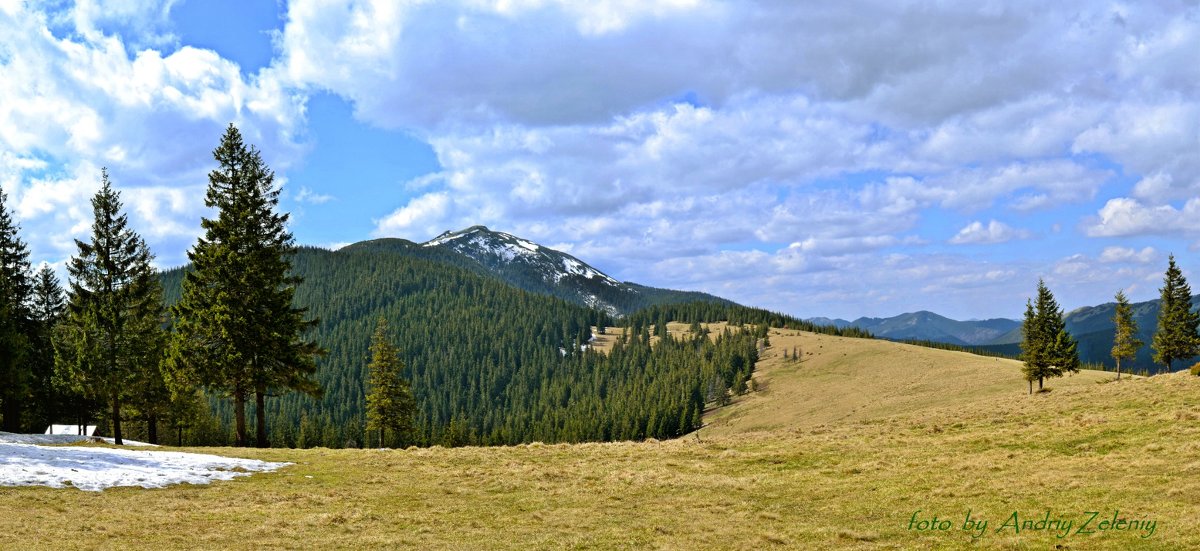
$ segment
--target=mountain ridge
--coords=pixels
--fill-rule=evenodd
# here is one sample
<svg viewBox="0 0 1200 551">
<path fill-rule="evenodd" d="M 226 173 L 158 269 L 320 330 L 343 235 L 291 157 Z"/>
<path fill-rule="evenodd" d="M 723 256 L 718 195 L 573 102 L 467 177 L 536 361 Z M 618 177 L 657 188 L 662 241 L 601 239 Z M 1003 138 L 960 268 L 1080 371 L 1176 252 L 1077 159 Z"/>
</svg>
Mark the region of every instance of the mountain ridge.
<svg viewBox="0 0 1200 551">
<path fill-rule="evenodd" d="M 927 311 L 917 311 L 884 318 L 861 317 L 853 321 L 825 318 L 806 318 L 809 322 L 865 329 L 880 338 L 901 341 L 906 340 L 929 341 L 954 345 L 1013 356 L 1020 354 L 1021 321 L 1005 318 L 959 321 Z M 1079 344 L 1080 359 L 1084 362 L 1114 367 L 1111 351 L 1115 329 L 1112 319 L 1115 312 L 1115 301 L 1096 305 L 1079 307 L 1063 314 L 1066 327 Z M 1137 336 L 1144 343 L 1133 360 L 1122 363 L 1124 368 L 1143 369 L 1153 372 L 1163 368 L 1153 362 L 1153 351 L 1150 345 L 1156 328 L 1160 299 L 1131 303 L 1134 319 L 1138 326 Z M 1200 310 L 1200 294 L 1192 297 L 1193 310 Z M 1177 367 L 1190 365 L 1195 358 L 1175 363 Z"/>
<path fill-rule="evenodd" d="M 382 250 L 414 257 L 449 263 L 489 277 L 493 277 L 520 289 L 540 294 L 558 297 L 578 305 L 600 310 L 615 317 L 622 317 L 647 306 L 698 301 L 735 305 L 733 301 L 702 292 L 656 288 L 631 282 L 622 282 L 574 256 L 508 233 L 492 230 L 482 225 L 475 225 L 461 230 L 446 231 L 427 241 L 420 243 L 398 238 L 383 238 L 358 242 L 339 249 L 345 251 Z"/>
</svg>

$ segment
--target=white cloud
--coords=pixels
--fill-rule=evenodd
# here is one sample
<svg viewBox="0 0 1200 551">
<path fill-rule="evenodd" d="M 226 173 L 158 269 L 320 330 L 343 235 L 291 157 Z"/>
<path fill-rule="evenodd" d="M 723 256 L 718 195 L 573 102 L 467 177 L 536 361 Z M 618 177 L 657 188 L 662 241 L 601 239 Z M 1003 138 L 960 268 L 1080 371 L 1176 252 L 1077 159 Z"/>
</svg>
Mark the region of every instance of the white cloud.
<svg viewBox="0 0 1200 551">
<path fill-rule="evenodd" d="M 1101 253 L 1098 259 L 1103 263 L 1133 263 L 1146 264 L 1154 262 L 1158 259 L 1159 255 L 1154 248 L 1149 246 L 1145 247 L 1139 251 L 1131 248 L 1113 246 L 1111 247 L 1106 247 Z"/>
<path fill-rule="evenodd" d="M 306 203 L 317 205 L 326 203 L 334 199 L 334 196 L 326 194 L 322 194 L 315 192 L 308 188 L 302 186 L 300 190 L 294 195 L 294 198 L 297 202 Z"/>
<path fill-rule="evenodd" d="M 972 222 L 960 230 L 954 237 L 950 239 L 950 243 L 957 244 L 990 244 L 1001 243 L 1016 239 L 1024 239 L 1029 238 L 1031 234 L 1026 230 L 1016 229 L 995 220 L 991 220 L 985 225 L 979 221 Z"/>
<path fill-rule="evenodd" d="M 1094 237 L 1110 237 L 1140 235 L 1177 235 L 1194 236 L 1200 232 L 1200 198 L 1194 198 L 1186 202 L 1182 209 L 1169 205 L 1150 206 L 1131 198 L 1116 198 L 1108 201 L 1100 210 L 1097 218 L 1086 224 L 1084 230 L 1087 235 Z"/>
<path fill-rule="evenodd" d="M 16 211 L 35 258 L 60 259 L 74 251 L 73 239 L 84 237 L 92 216 L 88 201 L 99 184 L 99 167 L 106 166 L 131 211 L 134 223 L 155 251 L 171 262 L 181 262 L 185 236 L 195 236 L 203 206 L 202 184 L 212 163 L 211 153 L 227 124 L 236 123 L 249 143 L 259 146 L 271 167 L 284 170 L 302 155 L 303 97 L 286 88 L 271 69 L 247 78 L 234 63 L 208 50 L 173 46 L 173 38 L 165 30 L 172 3 L 133 0 L 97 0 L 75 4 L 60 12 L 42 11 L 43 3 L 7 5 L 0 13 L 0 66 L 5 77 L 0 83 L 0 165 L 0 182 L 16 201 Z"/>
<path fill-rule="evenodd" d="M 376 236 L 406 236 L 415 231 L 429 234 L 438 233 L 439 223 L 447 213 L 450 203 L 449 195 L 445 193 L 430 193 L 418 197 L 412 200 L 405 206 L 395 211 L 377 222 Z"/>
<path fill-rule="evenodd" d="M 1128 186 L 1117 174 L 1139 180 L 1130 190 L 1116 189 L 1093 221 L 1061 220 L 1062 230 L 1100 237 L 1146 234 L 1194 237 L 1199 233 L 1200 64 L 1190 63 L 1200 45 L 1199 7 L 1161 4 L 1033 3 L 913 5 L 875 0 L 812 5 L 782 2 L 514 0 L 290 1 L 274 64 L 252 77 L 212 51 L 175 46 L 166 21 L 173 4 L 138 0 L 90 0 L 49 15 L 36 4 L 0 3 L 0 128 L 0 178 L 41 256 L 61 256 L 87 220 L 100 166 L 107 166 L 154 247 L 180 249 L 201 209 L 199 189 L 223 125 L 233 120 L 282 175 L 305 153 L 304 103 L 307 93 L 330 92 L 352 101 L 356 118 L 382 128 L 400 128 L 432 144 L 442 170 L 406 183 L 408 197 L 380 207 L 374 233 L 421 239 L 479 222 L 545 242 L 567 243 L 578 255 L 625 279 L 659 283 L 707 268 L 723 277 L 700 282 L 735 298 L 781 296 L 860 304 L 918 302 L 889 284 L 895 278 L 914 288 L 969 300 L 971 286 L 993 282 L 1002 293 L 1016 293 L 1009 267 L 923 253 L 920 221 L 954 211 L 976 218 L 951 243 L 989 243 L 1037 236 L 990 219 L 1003 211 L 1052 211 L 1094 201 L 1102 187 Z M 757 261 L 771 268 L 741 284 L 738 268 Z M 330 198 L 303 187 L 292 199 L 317 204 Z M 841 270 L 871 274 L 852 284 L 831 276 Z M 1021 265 L 1053 275 L 1055 263 Z"/>
</svg>

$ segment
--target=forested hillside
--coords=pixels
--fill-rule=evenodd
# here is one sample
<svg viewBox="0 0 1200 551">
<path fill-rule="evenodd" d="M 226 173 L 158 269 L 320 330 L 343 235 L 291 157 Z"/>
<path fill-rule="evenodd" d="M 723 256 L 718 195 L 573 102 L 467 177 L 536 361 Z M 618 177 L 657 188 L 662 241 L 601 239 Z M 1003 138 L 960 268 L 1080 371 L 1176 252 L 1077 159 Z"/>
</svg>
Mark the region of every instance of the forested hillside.
<svg viewBox="0 0 1200 551">
<path fill-rule="evenodd" d="M 605 356 L 587 348 L 592 326 L 612 325 L 610 315 L 557 298 L 531 293 L 448 262 L 399 253 L 377 241 L 370 246 L 349 247 L 337 252 L 303 247 L 294 256 L 294 273 L 305 279 L 296 291 L 295 302 L 320 321 L 312 336 L 329 353 L 318 361 L 317 379 L 325 393 L 319 400 L 293 393 L 267 401 L 268 425 L 272 445 L 359 445 L 363 439 L 364 383 L 371 332 L 379 315 L 393 328 L 418 407 L 417 434 L 404 444 L 487 444 L 677 437 L 697 427 L 705 402 L 717 388 L 723 391 L 748 378 L 757 356 L 756 334 L 741 330 L 715 338 L 664 339 L 651 348 L 648 328 L 632 333 Z M 163 273 L 164 295 L 169 303 L 178 299 L 183 268 Z M 223 426 L 229 423 L 230 407 L 225 399 L 214 401 Z"/>
<path fill-rule="evenodd" d="M 368 250 L 409 256 L 454 265 L 487 277 L 496 278 L 517 288 L 540 294 L 558 297 L 574 304 L 604 311 L 617 316 L 626 315 L 652 305 L 698 301 L 729 304 L 733 302 L 705 293 L 672 290 L 644 286 L 628 282 L 620 282 L 573 256 L 505 233 L 491 230 L 483 226 L 473 226 L 464 230 L 445 233 L 425 243 L 415 243 L 404 239 L 386 238 L 356 243 L 345 247 L 345 251 Z"/>
</svg>

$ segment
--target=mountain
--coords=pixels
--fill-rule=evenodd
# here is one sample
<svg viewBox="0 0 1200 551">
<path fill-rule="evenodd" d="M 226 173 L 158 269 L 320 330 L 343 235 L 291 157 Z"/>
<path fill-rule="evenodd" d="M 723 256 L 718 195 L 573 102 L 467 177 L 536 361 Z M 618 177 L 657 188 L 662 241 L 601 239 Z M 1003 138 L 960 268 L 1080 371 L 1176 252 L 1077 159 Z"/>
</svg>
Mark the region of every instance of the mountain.
<svg viewBox="0 0 1200 551">
<path fill-rule="evenodd" d="M 834 325 L 840 327 L 854 327 L 868 331 L 878 337 L 894 340 L 924 340 L 966 346 L 989 344 L 1020 326 L 1019 322 L 1002 318 L 983 320 L 958 321 L 927 311 L 919 311 L 886 318 L 876 318 L 862 317 L 850 322 L 841 319 L 813 318 L 806 320 L 821 325 Z"/>
<path fill-rule="evenodd" d="M 618 318 L 648 306 L 703 301 L 733 305 L 731 301 L 704 293 L 655 288 L 617 280 L 572 255 L 546 247 L 522 238 L 477 225 L 463 230 L 445 232 L 431 240 L 419 244 L 401 239 L 385 238 L 353 244 L 342 249 L 349 251 L 369 250 L 384 251 L 456 265 L 482 275 L 496 278 L 518 288 L 540 294 L 558 297 L 578 305 L 601 310 Z"/>
<path fill-rule="evenodd" d="M 870 332 L 877 337 L 893 340 L 920 340 L 944 343 L 1010 356 L 1020 355 L 1021 321 L 1001 318 L 984 320 L 957 321 L 928 311 L 921 311 L 884 318 L 861 317 L 851 322 L 839 319 L 811 318 L 805 320 L 815 323 L 859 328 Z M 1084 363 L 1101 364 L 1110 368 L 1116 366 L 1110 354 L 1116 326 L 1111 322 L 1115 312 L 1115 303 L 1109 303 L 1078 308 L 1064 314 L 1065 327 L 1077 341 L 1080 358 Z M 1159 304 L 1158 299 L 1130 304 L 1138 327 L 1138 338 L 1144 342 L 1134 359 L 1122 362 L 1123 369 L 1146 370 L 1152 373 L 1164 368 L 1153 361 L 1152 337 L 1156 329 Z M 1174 363 L 1176 368 L 1190 367 L 1199 357 Z M 1192 297 L 1193 309 L 1200 309 L 1200 294 Z"/>
<path fill-rule="evenodd" d="M 389 321 L 418 405 L 416 444 L 484 444 L 672 438 L 697 428 L 708 394 L 747 381 L 756 359 L 756 335 L 747 332 L 701 343 L 661 338 L 653 348 L 644 321 L 631 337 L 603 354 L 591 350 L 592 327 L 613 325 L 608 306 L 618 310 L 639 303 L 659 303 L 658 308 L 683 307 L 722 319 L 768 320 L 769 314 L 706 295 L 651 288 L 617 281 L 575 258 L 512 236 L 477 227 L 419 244 L 397 239 L 363 242 L 334 251 L 302 246 L 293 257 L 293 273 L 304 280 L 296 289 L 295 302 L 319 322 L 310 336 L 329 352 L 318 360 L 317 380 L 325 392 L 319 400 L 288 392 L 268 401 L 267 427 L 273 446 L 343 446 L 348 442 L 363 443 L 364 387 L 372 331 L 381 316 Z M 227 443 L 232 414 L 230 402 L 213 397 L 214 416 L 185 429 L 193 444 Z M 178 302 L 187 266 L 161 273 L 166 304 Z M 679 305 L 679 301 L 698 296 L 713 299 Z"/>
<path fill-rule="evenodd" d="M 833 327 L 843 328 L 851 326 L 852 322 L 838 318 L 816 317 L 804 320 L 818 325 L 835 326 Z"/>
</svg>

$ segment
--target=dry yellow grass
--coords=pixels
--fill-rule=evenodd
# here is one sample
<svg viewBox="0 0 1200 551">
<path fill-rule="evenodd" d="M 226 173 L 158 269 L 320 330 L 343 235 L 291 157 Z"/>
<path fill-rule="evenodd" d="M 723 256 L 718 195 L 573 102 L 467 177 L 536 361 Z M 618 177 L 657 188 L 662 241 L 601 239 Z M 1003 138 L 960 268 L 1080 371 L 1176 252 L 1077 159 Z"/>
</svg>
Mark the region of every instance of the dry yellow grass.
<svg viewBox="0 0 1200 551">
<path fill-rule="evenodd" d="M 297 464 L 279 471 L 206 486 L 182 486 L 159 490 L 116 489 L 98 493 L 42 488 L 0 488 L 0 549 L 104 548 L 603 549 L 961 549 L 1200 549 L 1200 405 L 1200 379 L 1182 374 L 1104 384 L 1088 383 L 1084 377 L 1052 381 L 1053 393 L 1025 396 L 1019 376 L 999 389 L 973 392 L 968 373 L 961 378 L 929 378 L 934 391 L 916 407 L 900 395 L 866 396 L 893 386 L 864 386 L 848 411 L 767 431 L 732 423 L 722 430 L 665 442 L 406 450 L 201 450 Z M 1110 516 L 1115 509 L 1125 518 L 1155 520 L 1154 535 L 1125 531 L 1063 536 L 1044 531 L 994 531 L 1013 512 L 1036 518 L 1046 512 L 1081 522 L 1091 510 Z M 858 345 L 882 347 L 855 360 L 881 378 L 890 375 L 879 355 L 954 369 L 936 350 L 908 349 L 895 344 L 854 341 L 845 352 L 850 359 Z M 835 377 L 816 377 L 767 362 L 760 376 L 777 399 L 793 378 L 843 392 Z M 951 518 L 953 529 L 942 532 L 908 530 L 911 516 Z M 991 524 L 978 542 L 959 527 L 967 511 Z M 991 389 L 989 364 L 969 368 Z M 842 352 L 829 336 L 822 339 L 835 361 Z M 773 396 L 766 391 L 730 411 Z M 772 335 L 777 351 L 787 341 Z M 832 389 L 818 399 L 836 401 Z"/>
<path fill-rule="evenodd" d="M 620 327 L 605 327 L 605 334 L 599 334 L 597 327 L 592 325 L 592 332 L 595 338 L 592 342 L 593 348 L 599 352 L 606 353 L 611 350 L 620 336 L 627 334 L 627 329 Z M 679 338 L 688 334 L 690 329 L 689 324 L 670 322 L 667 326 L 667 331 L 674 337 Z M 714 339 L 729 325 L 725 322 L 701 324 L 710 331 L 710 338 Z M 654 334 L 651 329 L 651 344 L 657 343 L 659 336 Z"/>
<path fill-rule="evenodd" d="M 793 427 L 806 427 L 840 421 L 855 421 L 923 410 L 941 405 L 967 405 L 987 397 L 1004 396 L 1019 399 L 1027 398 L 1028 388 L 1021 375 L 1021 362 L 877 340 L 845 338 L 784 329 L 771 329 L 769 336 L 771 345 L 760 358 L 754 378 L 759 390 L 738 398 L 731 405 L 706 415 L 703 434 L 725 434 Z M 1093 371 L 1082 371 L 1077 374 L 1046 381 L 1047 389 L 1065 389 L 1113 378 L 1115 374 Z M 800 352 L 801 361 L 782 358 L 785 350 L 790 357 L 795 349 Z"/>
</svg>

